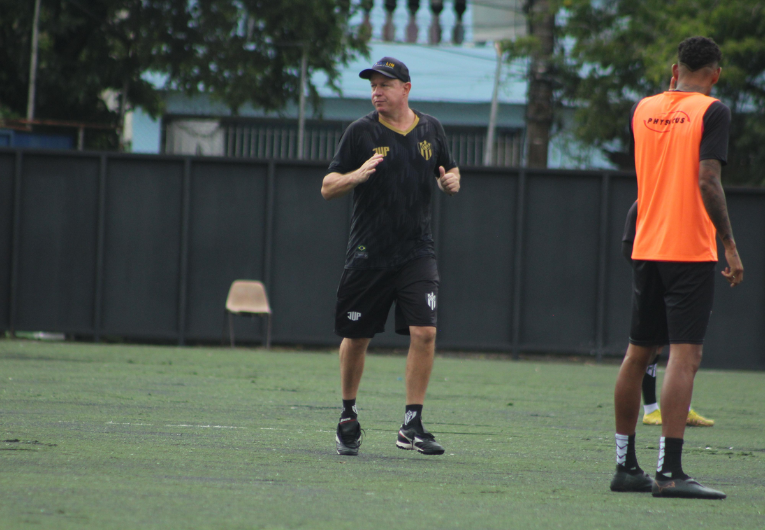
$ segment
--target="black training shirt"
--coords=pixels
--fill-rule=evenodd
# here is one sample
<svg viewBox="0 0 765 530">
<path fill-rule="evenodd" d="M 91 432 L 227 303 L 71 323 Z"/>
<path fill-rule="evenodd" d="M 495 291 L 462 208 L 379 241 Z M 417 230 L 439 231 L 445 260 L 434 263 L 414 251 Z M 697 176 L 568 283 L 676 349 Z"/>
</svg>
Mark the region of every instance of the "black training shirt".
<svg viewBox="0 0 765 530">
<path fill-rule="evenodd" d="M 622 241 L 624 242 L 633 243 L 635 238 L 636 231 L 637 209 L 637 200 L 632 205 L 629 210 L 626 218 Z"/>
<path fill-rule="evenodd" d="M 343 174 L 355 171 L 376 152 L 385 156 L 367 181 L 355 187 L 353 191 L 353 210 L 345 264 L 346 269 L 374 269 L 395 268 L 413 259 L 435 255 L 431 230 L 431 197 L 441 165 L 447 172 L 456 166 L 449 152 L 443 127 L 435 118 L 417 111 L 415 121 L 410 131 L 401 131 L 381 121 L 376 110 L 349 125 L 341 139 L 335 155 L 329 167 L 329 171 Z"/>
</svg>

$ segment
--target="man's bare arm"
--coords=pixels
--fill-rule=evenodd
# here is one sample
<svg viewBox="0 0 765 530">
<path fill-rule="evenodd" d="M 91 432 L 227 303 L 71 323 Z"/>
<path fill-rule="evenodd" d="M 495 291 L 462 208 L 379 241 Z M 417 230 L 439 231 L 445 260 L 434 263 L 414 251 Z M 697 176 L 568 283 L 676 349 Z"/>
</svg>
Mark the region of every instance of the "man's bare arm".
<svg viewBox="0 0 765 530">
<path fill-rule="evenodd" d="M 329 174 L 324 177 L 322 185 L 321 193 L 324 199 L 329 200 L 344 196 L 360 184 L 368 180 L 375 171 L 376 166 L 383 160 L 382 155 L 374 154 L 371 158 L 366 161 L 360 168 L 352 172 L 344 174 L 334 172 Z"/>
<path fill-rule="evenodd" d="M 700 161 L 699 178 L 699 184 L 702 197 L 706 210 L 721 239 L 725 245 L 726 240 L 733 241 L 733 234 L 727 211 L 727 205 L 725 195 L 720 181 L 721 169 L 721 163 L 717 160 L 709 159 Z"/>
<path fill-rule="evenodd" d="M 720 181 L 721 173 L 721 164 L 719 160 L 709 159 L 700 161 L 699 176 L 699 183 L 702 199 L 706 210 L 725 248 L 726 257 L 729 267 L 722 273 L 733 287 L 743 280 L 743 266 L 738 254 L 727 209 L 725 194 Z"/>
</svg>

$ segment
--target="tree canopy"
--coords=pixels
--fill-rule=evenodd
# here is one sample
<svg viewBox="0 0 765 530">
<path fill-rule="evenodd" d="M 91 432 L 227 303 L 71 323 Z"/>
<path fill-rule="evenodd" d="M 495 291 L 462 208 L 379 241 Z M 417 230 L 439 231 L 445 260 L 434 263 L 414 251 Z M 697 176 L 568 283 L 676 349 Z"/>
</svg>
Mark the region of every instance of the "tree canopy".
<svg viewBox="0 0 765 530">
<path fill-rule="evenodd" d="M 723 74 L 712 94 L 732 108 L 732 122 L 729 146 L 729 163 L 722 176 L 728 183 L 765 185 L 765 151 L 761 147 L 765 142 L 765 2 L 752 0 L 642 0 L 560 0 L 558 54 L 556 74 L 559 98 L 576 108 L 576 136 L 587 144 L 604 149 L 616 164 L 624 168 L 632 167 L 633 161 L 629 155 L 628 118 L 632 105 L 642 97 L 658 93 L 668 87 L 671 76 L 671 66 L 676 60 L 678 43 L 689 36 L 700 35 L 713 38 L 721 48 Z"/>
<path fill-rule="evenodd" d="M 166 75 L 168 88 L 181 90 L 190 95 L 204 93 L 226 104 L 235 112 L 245 104 L 270 110 L 282 108 L 287 102 L 298 98 L 300 65 L 305 48 L 308 72 L 324 70 L 333 88 L 338 75 L 337 65 L 348 61 L 357 53 L 368 53 L 363 36 L 347 25 L 354 8 L 350 0 L 97 0 L 44 0 L 41 7 L 36 106 L 36 118 L 116 123 L 120 114 L 106 106 L 103 97 L 105 89 L 125 94 L 130 105 L 139 105 L 155 116 L 162 111 L 161 91 L 142 77 L 148 71 Z M 0 117 L 23 117 L 26 109 L 34 2 L 0 1 Z M 316 89 L 309 82 L 309 92 L 316 98 Z"/>
<path fill-rule="evenodd" d="M 367 53 L 364 36 L 348 27 L 348 21 L 354 9 L 349 0 L 293 0 L 276 2 L 269 0 L 195 0 L 184 10 L 167 8 L 172 4 L 188 4 L 177 0 L 153 0 L 157 14 L 156 20 L 172 21 L 171 25 L 153 23 L 144 25 L 148 40 L 155 43 L 153 67 L 169 75 L 172 87 L 180 89 L 189 94 L 207 93 L 229 105 L 235 111 L 246 103 L 269 110 L 281 108 L 289 100 L 298 97 L 300 62 L 305 49 L 309 71 L 324 70 L 333 88 L 339 73 L 337 64 L 345 64 L 357 53 Z M 313 98 L 317 97 L 315 87 L 309 86 Z"/>
</svg>

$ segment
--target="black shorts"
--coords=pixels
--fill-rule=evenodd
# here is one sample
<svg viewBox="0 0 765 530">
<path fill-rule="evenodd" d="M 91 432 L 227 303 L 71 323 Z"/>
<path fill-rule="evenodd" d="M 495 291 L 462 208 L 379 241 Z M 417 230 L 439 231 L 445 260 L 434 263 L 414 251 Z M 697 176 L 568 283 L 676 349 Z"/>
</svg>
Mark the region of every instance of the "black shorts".
<svg viewBox="0 0 765 530">
<path fill-rule="evenodd" d="M 670 262 L 633 260 L 633 306 L 630 336 L 630 343 L 641 346 L 652 346 L 670 343 L 703 344 L 712 308 L 714 295 L 714 283 L 716 262 Z"/>
<path fill-rule="evenodd" d="M 371 338 L 377 333 L 384 332 L 386 320 L 392 304 L 396 302 L 395 317 L 395 330 L 398 334 L 409 335 L 409 326 L 437 326 L 437 301 L 439 285 L 439 277 L 435 259 L 430 256 L 413 260 L 396 269 L 372 269 L 366 270 L 348 269 L 344 270 L 337 293 L 335 332 L 339 336 L 347 338 Z"/>
</svg>

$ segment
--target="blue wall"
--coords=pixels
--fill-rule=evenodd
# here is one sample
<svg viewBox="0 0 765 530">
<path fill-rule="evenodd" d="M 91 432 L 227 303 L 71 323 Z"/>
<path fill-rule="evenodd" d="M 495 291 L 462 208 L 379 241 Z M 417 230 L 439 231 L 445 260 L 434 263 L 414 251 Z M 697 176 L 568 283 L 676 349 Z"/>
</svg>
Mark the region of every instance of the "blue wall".
<svg viewBox="0 0 765 530">
<path fill-rule="evenodd" d="M 72 136 L 66 135 L 31 133 L 22 131 L 6 130 L 0 130 L 0 147 L 36 148 L 41 149 L 74 149 L 74 140 Z"/>
</svg>

